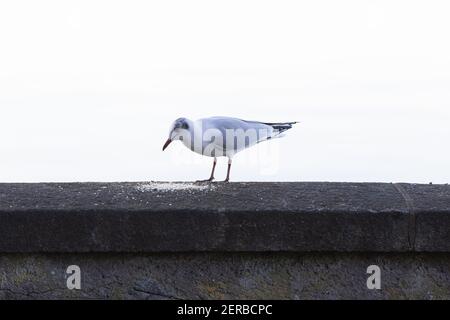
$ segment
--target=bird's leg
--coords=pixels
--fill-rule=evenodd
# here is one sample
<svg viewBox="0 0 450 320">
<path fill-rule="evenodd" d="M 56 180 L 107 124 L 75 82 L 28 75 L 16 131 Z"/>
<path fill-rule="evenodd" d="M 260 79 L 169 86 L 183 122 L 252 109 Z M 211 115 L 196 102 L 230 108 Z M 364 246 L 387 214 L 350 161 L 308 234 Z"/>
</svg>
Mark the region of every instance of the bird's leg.
<svg viewBox="0 0 450 320">
<path fill-rule="evenodd" d="M 210 178 L 207 180 L 210 181 L 214 180 L 214 176 L 217 160 L 217 159 L 218 158 L 214 157 L 213 165 Z"/>
<path fill-rule="evenodd" d="M 231 167 L 232 161 L 231 157 L 230 159 L 229 157 L 228 166 L 227 175 L 225 180 L 223 181 L 225 182 L 229 182 L 230 174 Z"/>
<path fill-rule="evenodd" d="M 214 174 L 216 166 L 217 160 L 217 159 L 215 156 L 214 159 L 211 175 L 209 179 L 205 180 L 199 180 L 195 182 L 210 182 L 214 180 Z"/>
</svg>

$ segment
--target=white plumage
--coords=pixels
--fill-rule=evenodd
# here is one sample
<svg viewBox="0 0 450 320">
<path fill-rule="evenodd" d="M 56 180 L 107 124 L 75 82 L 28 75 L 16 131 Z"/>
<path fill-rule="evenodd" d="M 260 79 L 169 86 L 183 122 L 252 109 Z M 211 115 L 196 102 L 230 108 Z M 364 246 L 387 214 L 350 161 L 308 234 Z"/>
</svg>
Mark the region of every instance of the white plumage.
<svg viewBox="0 0 450 320">
<path fill-rule="evenodd" d="M 185 118 L 180 118 L 174 121 L 170 129 L 169 137 L 162 149 L 165 150 L 172 141 L 181 140 L 186 147 L 195 152 L 207 156 L 214 157 L 213 169 L 210 178 L 203 181 L 210 181 L 214 180 L 214 174 L 216 163 L 216 158 L 220 156 L 225 156 L 229 158 L 227 177 L 225 181 L 229 181 L 229 177 L 232 159 L 235 154 L 258 143 L 272 139 L 282 137 L 282 133 L 291 128 L 296 122 L 274 123 L 269 123 L 254 121 L 250 121 L 229 117 L 211 117 L 195 120 L 195 121 Z"/>
</svg>

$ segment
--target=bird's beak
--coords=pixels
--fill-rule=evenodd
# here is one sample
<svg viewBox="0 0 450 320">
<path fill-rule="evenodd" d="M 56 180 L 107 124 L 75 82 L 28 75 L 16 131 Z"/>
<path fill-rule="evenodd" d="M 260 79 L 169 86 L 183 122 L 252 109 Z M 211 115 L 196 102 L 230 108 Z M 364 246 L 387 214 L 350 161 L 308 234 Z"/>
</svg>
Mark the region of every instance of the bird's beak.
<svg viewBox="0 0 450 320">
<path fill-rule="evenodd" d="M 162 149 L 164 151 L 169 145 L 169 144 L 173 141 L 169 138 L 165 143 Z"/>
</svg>

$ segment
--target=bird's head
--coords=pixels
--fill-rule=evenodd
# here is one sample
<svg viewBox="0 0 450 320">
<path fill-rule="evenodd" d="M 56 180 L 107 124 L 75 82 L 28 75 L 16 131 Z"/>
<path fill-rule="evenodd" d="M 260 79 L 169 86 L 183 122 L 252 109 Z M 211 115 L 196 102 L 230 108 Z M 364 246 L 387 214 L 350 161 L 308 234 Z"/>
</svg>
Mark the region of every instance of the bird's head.
<svg viewBox="0 0 450 320">
<path fill-rule="evenodd" d="M 174 121 L 170 128 L 168 140 L 165 143 L 162 150 L 164 151 L 172 141 L 178 140 L 182 140 L 184 136 L 192 130 L 192 123 L 189 119 L 185 118 L 178 118 L 178 119 Z"/>
</svg>

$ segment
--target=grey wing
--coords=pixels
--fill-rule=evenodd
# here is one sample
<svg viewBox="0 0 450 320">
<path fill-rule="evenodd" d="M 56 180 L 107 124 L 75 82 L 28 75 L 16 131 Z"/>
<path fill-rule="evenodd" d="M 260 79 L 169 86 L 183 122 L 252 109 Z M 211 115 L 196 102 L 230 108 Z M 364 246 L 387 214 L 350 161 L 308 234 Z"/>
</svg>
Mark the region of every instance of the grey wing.
<svg viewBox="0 0 450 320">
<path fill-rule="evenodd" d="M 237 135 L 238 139 L 243 137 L 243 135 L 247 137 L 247 140 L 250 136 L 252 142 L 249 143 L 250 145 L 270 139 L 276 135 L 275 129 L 271 126 L 267 124 L 261 122 L 253 121 L 249 121 L 241 119 L 229 117 L 213 117 L 209 118 L 203 119 L 204 128 L 217 128 L 221 132 L 224 137 L 227 137 L 227 131 L 233 133 Z"/>
<path fill-rule="evenodd" d="M 227 155 L 236 153 L 242 150 L 250 147 L 260 142 L 270 139 L 276 135 L 274 128 L 266 124 L 255 121 L 248 121 L 236 118 L 222 117 L 213 117 L 211 118 L 201 119 L 203 127 L 203 130 L 206 136 L 204 143 L 209 144 L 213 143 L 218 150 L 222 150 Z M 213 142 L 210 135 L 215 135 Z"/>
</svg>

